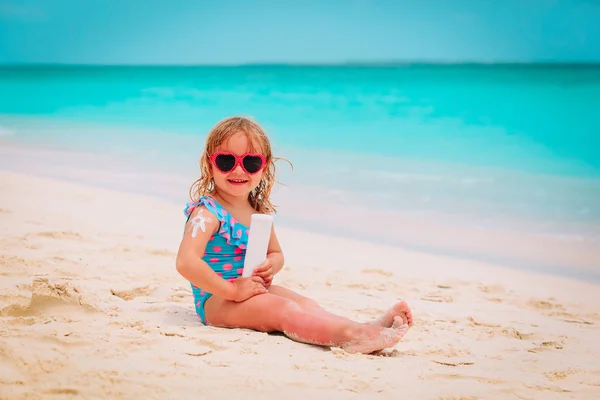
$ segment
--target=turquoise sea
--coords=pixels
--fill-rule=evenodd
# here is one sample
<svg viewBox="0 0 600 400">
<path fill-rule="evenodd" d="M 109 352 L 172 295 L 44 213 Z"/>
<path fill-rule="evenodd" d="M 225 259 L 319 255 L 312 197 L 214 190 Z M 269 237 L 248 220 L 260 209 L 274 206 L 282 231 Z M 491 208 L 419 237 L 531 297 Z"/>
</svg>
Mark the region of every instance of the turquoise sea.
<svg viewBox="0 0 600 400">
<path fill-rule="evenodd" d="M 207 132 L 217 120 L 233 114 L 253 116 L 267 128 L 277 153 L 293 162 L 295 170 L 281 162 L 279 181 L 285 184 L 279 192 L 281 223 L 305 229 L 356 236 L 365 235 L 360 225 L 377 227 L 366 235 L 372 240 L 439 251 L 499 256 L 503 248 L 488 254 L 469 249 L 469 238 L 456 248 L 434 233 L 414 225 L 456 227 L 474 232 L 511 232 L 596 245 L 600 237 L 600 65 L 534 65 L 523 65 L 247 66 L 230 67 L 30 66 L 0 67 L 0 168 L 46 174 L 162 196 L 183 203 L 197 171 L 197 160 Z M 316 217 L 307 221 L 306 212 Z"/>
</svg>

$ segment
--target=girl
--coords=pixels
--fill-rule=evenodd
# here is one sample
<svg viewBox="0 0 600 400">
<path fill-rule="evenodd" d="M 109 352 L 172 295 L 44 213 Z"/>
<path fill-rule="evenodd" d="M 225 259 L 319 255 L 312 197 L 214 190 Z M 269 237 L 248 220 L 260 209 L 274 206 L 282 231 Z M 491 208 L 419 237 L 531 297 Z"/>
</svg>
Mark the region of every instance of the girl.
<svg viewBox="0 0 600 400">
<path fill-rule="evenodd" d="M 399 342 L 412 324 L 412 313 L 405 302 L 398 303 L 377 320 L 367 323 L 359 323 L 327 312 L 316 302 L 281 286 L 273 285 L 273 278 L 284 266 L 284 257 L 273 227 L 265 262 L 248 278 L 241 277 L 251 215 L 255 213 L 274 213 L 275 209 L 269 198 L 275 176 L 274 160 L 269 140 L 260 126 L 249 118 L 231 117 L 218 122 L 209 133 L 200 162 L 201 176 L 192 186 L 190 192 L 193 202 L 188 204 L 185 210 L 187 222 L 176 260 L 177 271 L 191 283 L 197 313 L 202 323 L 218 327 L 245 328 L 266 332 L 280 331 L 293 340 L 317 345 L 341 347 L 348 352 L 369 353 L 392 346 Z"/>
</svg>

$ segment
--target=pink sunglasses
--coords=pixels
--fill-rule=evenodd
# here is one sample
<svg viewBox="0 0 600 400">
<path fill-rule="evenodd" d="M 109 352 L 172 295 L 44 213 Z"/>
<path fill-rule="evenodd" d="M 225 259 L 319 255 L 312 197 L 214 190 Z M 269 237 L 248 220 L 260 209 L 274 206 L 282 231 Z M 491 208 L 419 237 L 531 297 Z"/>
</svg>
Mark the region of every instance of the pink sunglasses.
<svg viewBox="0 0 600 400">
<path fill-rule="evenodd" d="M 248 153 L 241 156 L 236 156 L 235 154 L 228 152 L 216 152 L 209 157 L 212 163 L 223 173 L 227 173 L 235 169 L 237 165 L 241 165 L 242 169 L 247 173 L 251 175 L 258 173 L 263 168 L 266 163 L 266 158 L 261 154 Z"/>
</svg>

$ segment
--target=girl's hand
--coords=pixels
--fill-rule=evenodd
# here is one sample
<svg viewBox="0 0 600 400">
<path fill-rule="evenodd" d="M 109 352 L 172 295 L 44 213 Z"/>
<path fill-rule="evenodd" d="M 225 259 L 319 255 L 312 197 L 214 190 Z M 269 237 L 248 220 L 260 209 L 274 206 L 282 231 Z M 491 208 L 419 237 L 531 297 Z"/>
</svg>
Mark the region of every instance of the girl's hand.
<svg viewBox="0 0 600 400">
<path fill-rule="evenodd" d="M 236 279 L 232 282 L 235 288 L 234 295 L 232 301 L 238 302 L 242 302 L 256 295 L 267 293 L 264 280 L 258 276 L 246 277 L 248 278 L 240 277 Z"/>
<path fill-rule="evenodd" d="M 265 262 L 258 267 L 253 271 L 253 276 L 261 277 L 264 281 L 267 288 L 271 285 L 274 275 L 274 271 L 270 260 L 266 258 Z"/>
</svg>

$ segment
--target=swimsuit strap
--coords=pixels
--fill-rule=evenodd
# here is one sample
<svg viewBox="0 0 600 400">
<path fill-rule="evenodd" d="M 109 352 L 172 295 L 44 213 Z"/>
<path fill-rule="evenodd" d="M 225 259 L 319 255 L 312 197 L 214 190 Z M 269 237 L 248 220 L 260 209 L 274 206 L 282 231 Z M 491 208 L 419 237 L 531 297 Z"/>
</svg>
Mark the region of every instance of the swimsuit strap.
<svg viewBox="0 0 600 400">
<path fill-rule="evenodd" d="M 219 235 L 226 239 L 228 244 L 239 247 L 241 249 L 246 249 L 246 245 L 248 240 L 249 229 L 234 218 L 214 199 L 208 196 L 203 196 L 196 202 L 187 203 L 184 212 L 188 220 L 195 209 L 199 206 L 203 206 L 215 216 L 216 216 L 220 223 Z"/>
</svg>

